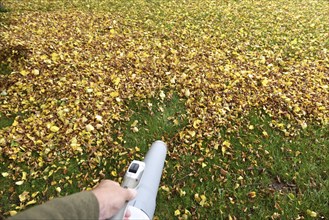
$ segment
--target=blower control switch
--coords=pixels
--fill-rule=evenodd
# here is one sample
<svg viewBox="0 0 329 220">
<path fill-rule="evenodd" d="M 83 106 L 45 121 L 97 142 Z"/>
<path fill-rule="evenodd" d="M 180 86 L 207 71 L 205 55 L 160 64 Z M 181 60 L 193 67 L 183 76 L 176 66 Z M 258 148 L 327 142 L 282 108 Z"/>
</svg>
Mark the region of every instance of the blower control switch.
<svg viewBox="0 0 329 220">
<path fill-rule="evenodd" d="M 139 167 L 139 164 L 137 163 L 132 163 L 129 168 L 129 172 L 134 173 L 136 173 Z"/>
</svg>

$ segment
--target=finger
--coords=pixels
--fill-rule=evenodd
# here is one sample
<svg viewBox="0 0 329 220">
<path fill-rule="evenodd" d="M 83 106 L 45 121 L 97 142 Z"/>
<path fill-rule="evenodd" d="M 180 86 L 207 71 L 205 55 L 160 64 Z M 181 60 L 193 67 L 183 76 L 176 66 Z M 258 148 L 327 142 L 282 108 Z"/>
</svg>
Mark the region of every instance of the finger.
<svg viewBox="0 0 329 220">
<path fill-rule="evenodd" d="M 130 216 L 131 218 L 131 212 L 129 208 L 127 208 L 124 216 L 125 219 L 129 219 Z"/>
<path fill-rule="evenodd" d="M 136 197 L 137 193 L 137 190 L 133 189 L 125 189 L 126 192 L 125 195 L 126 200 L 129 200 L 127 201 L 131 200 Z"/>
<path fill-rule="evenodd" d="M 105 179 L 100 181 L 102 182 L 100 183 L 103 185 L 110 186 L 114 185 L 112 186 L 119 186 L 121 185 L 117 182 L 111 180 Z"/>
</svg>

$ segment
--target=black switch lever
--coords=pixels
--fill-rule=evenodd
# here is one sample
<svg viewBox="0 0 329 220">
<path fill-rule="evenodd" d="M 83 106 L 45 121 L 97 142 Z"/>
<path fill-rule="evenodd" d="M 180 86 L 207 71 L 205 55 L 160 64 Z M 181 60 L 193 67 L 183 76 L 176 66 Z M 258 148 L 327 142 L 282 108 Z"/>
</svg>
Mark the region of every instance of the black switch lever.
<svg viewBox="0 0 329 220">
<path fill-rule="evenodd" d="M 132 173 L 136 173 L 139 167 L 139 164 L 135 163 L 131 164 L 131 165 L 128 171 Z"/>
</svg>

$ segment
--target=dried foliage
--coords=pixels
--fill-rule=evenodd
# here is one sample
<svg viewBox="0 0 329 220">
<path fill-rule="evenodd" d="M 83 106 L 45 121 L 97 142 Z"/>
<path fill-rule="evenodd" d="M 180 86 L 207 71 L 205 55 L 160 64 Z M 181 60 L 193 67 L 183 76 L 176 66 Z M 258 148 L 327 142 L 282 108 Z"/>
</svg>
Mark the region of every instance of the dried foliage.
<svg viewBox="0 0 329 220">
<path fill-rule="evenodd" d="M 234 152 L 234 147 L 226 140 L 222 140 L 220 133 L 222 126 L 234 131 L 239 128 L 243 117 L 252 109 L 262 109 L 273 118 L 273 125 L 280 129 L 288 136 L 293 136 L 310 123 L 328 124 L 329 114 L 329 42 L 329 9 L 327 1 L 217 1 L 205 0 L 201 1 L 139 1 L 111 4 L 105 1 L 83 7 L 63 1 L 55 10 L 38 11 L 33 1 L 9 1 L 8 7 L 13 9 L 8 16 L 8 23 L 0 27 L 2 36 L 0 54 L 2 64 L 9 65 L 13 72 L 9 75 L 0 75 L 0 112 L 8 116 L 15 113 L 24 114 L 16 117 L 12 126 L 0 130 L 0 140 L 1 162 L 11 170 L 1 174 L 19 186 L 42 175 L 46 180 L 56 173 L 65 173 L 67 162 L 61 165 L 55 163 L 84 156 L 83 166 L 88 175 L 81 177 L 87 182 L 79 188 L 89 188 L 107 171 L 96 167 L 106 158 L 122 159 L 118 168 L 124 167 L 139 146 L 124 147 L 124 133 L 115 125 L 130 120 L 129 101 L 139 101 L 154 98 L 160 102 L 175 93 L 184 98 L 189 124 L 178 133 L 169 145 L 171 156 L 189 154 L 190 150 L 200 157 L 201 170 L 208 165 L 201 160 L 208 157 L 230 157 Z M 40 198 L 37 192 L 25 192 L 19 195 L 12 191 L 12 197 L 19 197 L 19 201 L 13 199 L 20 208 L 35 203 L 35 198 Z M 203 207 L 209 206 L 209 198 L 202 194 L 195 194 L 195 200 Z M 72 175 L 50 184 L 59 193 L 63 184 L 69 182 Z M 297 126 L 286 127 L 280 123 L 281 118 L 288 119 Z M 217 155 L 207 154 L 206 149 L 219 149 Z M 29 172 L 23 172 L 18 163 L 30 168 Z M 248 196 L 251 200 L 258 195 L 251 191 Z M 115 178 L 122 171 L 113 169 Z M 224 177 L 226 172 L 227 167 L 220 170 Z M 178 210 L 174 214 L 178 216 L 185 214 Z"/>
</svg>

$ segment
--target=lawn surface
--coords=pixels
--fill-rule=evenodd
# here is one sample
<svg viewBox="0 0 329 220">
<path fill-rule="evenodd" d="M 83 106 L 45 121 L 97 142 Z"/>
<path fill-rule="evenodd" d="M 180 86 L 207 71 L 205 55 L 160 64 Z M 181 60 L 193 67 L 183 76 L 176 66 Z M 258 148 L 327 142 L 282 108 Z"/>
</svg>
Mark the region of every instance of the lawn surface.
<svg viewBox="0 0 329 220">
<path fill-rule="evenodd" d="M 168 144 L 168 155 L 158 196 L 158 205 L 154 216 L 159 219 L 293 219 L 324 218 L 329 217 L 329 143 L 328 138 L 329 100 L 329 5 L 327 0 L 234 1 L 194 0 L 186 1 L 130 0 L 20 1 L 8 0 L 0 5 L 0 200 L 0 214 L 6 217 L 51 198 L 89 189 L 106 177 L 120 182 L 128 164 L 134 159 L 141 160 L 154 140 L 161 139 Z"/>
</svg>

